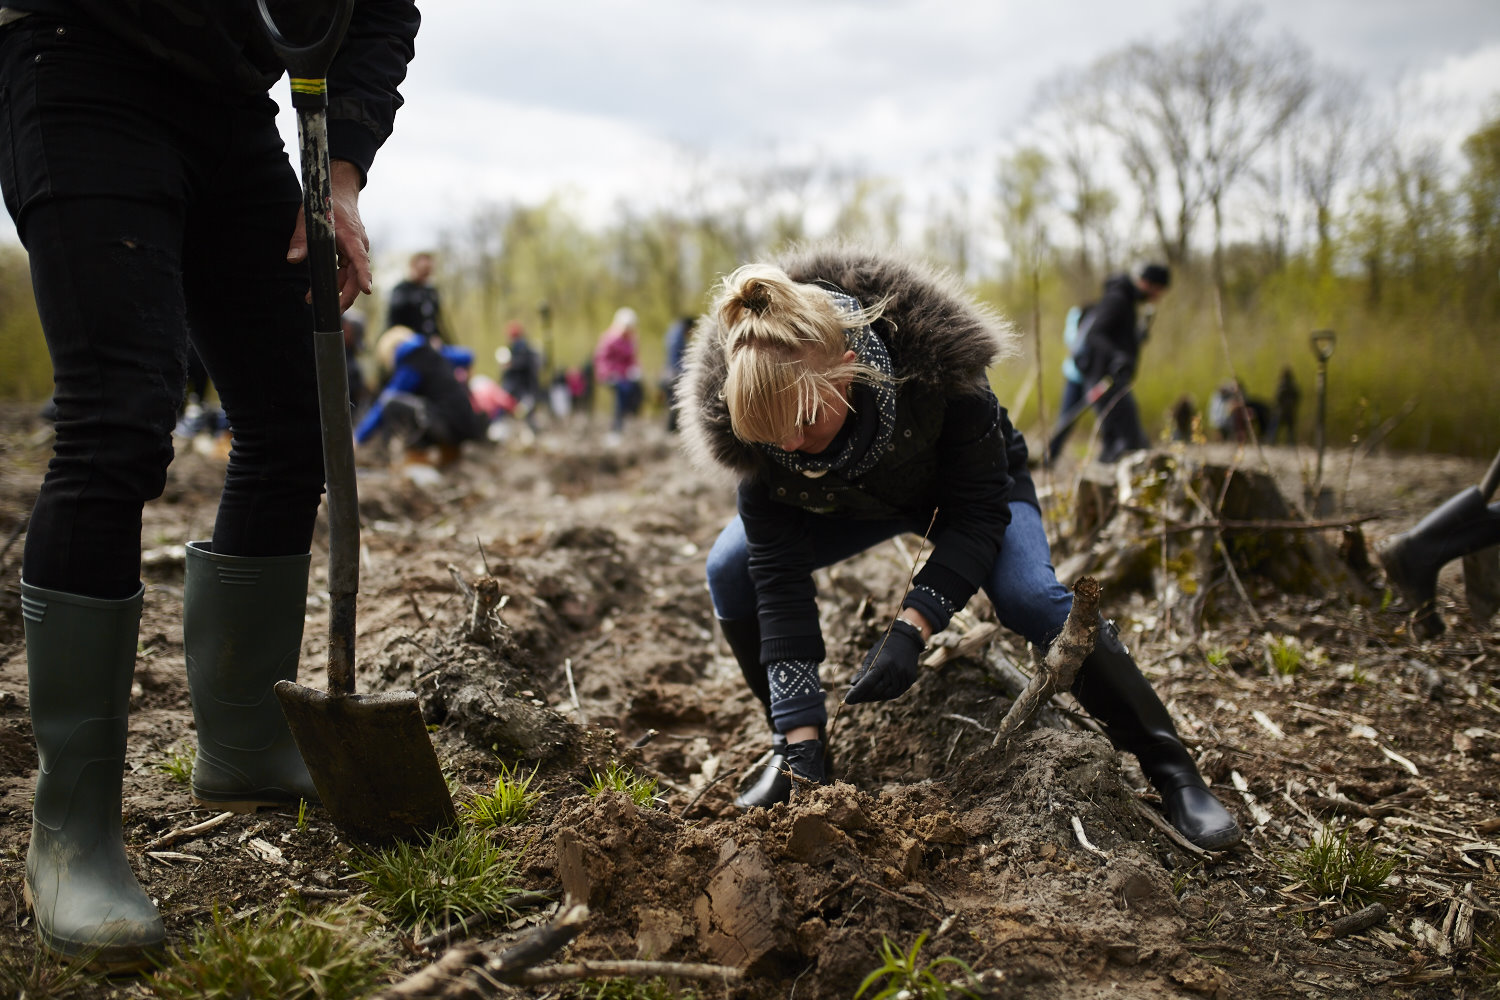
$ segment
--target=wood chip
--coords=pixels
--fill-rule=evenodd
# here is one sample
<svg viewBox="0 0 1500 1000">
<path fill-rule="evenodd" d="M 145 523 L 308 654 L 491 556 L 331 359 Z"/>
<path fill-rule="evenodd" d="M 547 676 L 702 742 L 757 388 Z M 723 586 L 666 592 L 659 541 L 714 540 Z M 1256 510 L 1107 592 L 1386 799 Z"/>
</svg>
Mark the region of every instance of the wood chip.
<svg viewBox="0 0 1500 1000">
<path fill-rule="evenodd" d="M 1109 857 L 1106 853 L 1091 843 L 1087 837 L 1080 819 L 1076 814 L 1071 819 L 1071 824 L 1080 845 L 1087 851 L 1102 858 Z"/>
<path fill-rule="evenodd" d="M 252 838 L 246 842 L 246 846 L 257 859 L 267 864 L 282 865 L 286 863 L 281 851 L 273 845 L 261 838 Z"/>
<path fill-rule="evenodd" d="M 1242 775 L 1237 771 L 1232 771 L 1230 776 L 1232 785 L 1240 794 L 1251 814 L 1257 826 L 1266 826 L 1272 821 L 1273 817 L 1269 811 L 1257 801 L 1256 796 L 1250 792 L 1248 784 Z"/>
<path fill-rule="evenodd" d="M 1380 745 L 1381 752 L 1389 759 L 1401 766 L 1414 776 L 1420 777 L 1420 772 L 1417 767 L 1412 761 L 1383 745 Z"/>
<path fill-rule="evenodd" d="M 162 851 L 147 851 L 146 856 L 163 863 L 169 863 L 178 861 L 200 863 L 204 861 L 203 857 L 178 852 Z"/>
<path fill-rule="evenodd" d="M 1256 722 L 1262 726 L 1274 738 L 1279 740 L 1287 738 L 1285 732 L 1260 709 L 1252 711 L 1252 716 Z"/>
</svg>

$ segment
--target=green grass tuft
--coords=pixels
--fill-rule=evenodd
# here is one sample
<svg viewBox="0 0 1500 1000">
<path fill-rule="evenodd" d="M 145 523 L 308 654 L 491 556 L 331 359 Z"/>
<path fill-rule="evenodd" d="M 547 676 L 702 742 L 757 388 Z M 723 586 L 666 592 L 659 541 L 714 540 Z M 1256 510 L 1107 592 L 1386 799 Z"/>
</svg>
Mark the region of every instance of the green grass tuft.
<svg viewBox="0 0 1500 1000">
<path fill-rule="evenodd" d="M 1291 677 L 1301 670 L 1305 661 L 1305 654 L 1300 644 L 1295 638 L 1279 636 L 1267 636 L 1265 645 L 1267 660 L 1274 672 L 1282 677 Z"/>
<path fill-rule="evenodd" d="M 516 884 L 517 855 L 493 843 L 488 834 L 468 825 L 419 845 L 404 843 L 378 850 L 357 852 L 355 877 L 368 886 L 368 903 L 419 936 L 443 929 L 457 919 L 479 913 L 504 912 L 509 899 L 522 891 Z"/>
<path fill-rule="evenodd" d="M 953 967 L 972 985 L 977 984 L 972 969 L 960 959 L 950 956 L 943 956 L 926 963 L 919 962 L 919 953 L 929 935 L 923 932 L 908 953 L 883 936 L 879 956 L 883 964 L 866 976 L 855 995 L 857 1000 L 884 978 L 884 983 L 879 992 L 871 995 L 871 1000 L 895 1000 L 899 998 L 919 998 L 923 1000 L 946 1000 L 951 996 L 977 998 L 978 994 L 967 986 L 946 982 L 938 977 L 937 970 L 945 966 Z"/>
<path fill-rule="evenodd" d="M 605 791 L 623 792 L 639 807 L 648 808 L 654 804 L 658 789 L 658 783 L 655 778 L 637 775 L 617 762 L 609 765 L 603 773 L 593 772 L 590 781 L 585 787 L 588 795 L 595 797 Z"/>
<path fill-rule="evenodd" d="M 1392 893 L 1384 887 L 1399 863 L 1399 858 L 1381 855 L 1374 844 L 1368 841 L 1351 842 L 1349 829 L 1338 831 L 1325 827 L 1305 848 L 1282 856 L 1277 862 L 1284 872 L 1305 884 L 1309 891 L 1320 897 L 1340 899 L 1351 912 L 1376 902 L 1388 900 Z"/>
<path fill-rule="evenodd" d="M 501 775 L 496 780 L 493 793 L 477 795 L 460 807 L 467 821 L 479 829 L 487 829 L 523 823 L 536 803 L 542 798 L 542 793 L 531 789 L 531 785 L 537 774 L 537 767 L 524 776 L 519 774 L 519 764 L 508 766 L 501 764 Z"/>
<path fill-rule="evenodd" d="M 190 785 L 196 752 L 178 745 L 174 745 L 165 751 L 164 757 L 150 765 L 152 769 L 167 775 L 173 782 L 184 785 Z"/>
<path fill-rule="evenodd" d="M 191 941 L 171 952 L 169 964 L 150 978 L 155 995 L 166 1000 L 196 1000 L 202 998 L 274 997 L 286 1000 L 352 1000 L 367 995 L 383 978 L 388 968 L 369 924 L 357 905 L 345 903 L 310 913 L 287 901 L 270 911 L 241 920 L 226 919 L 216 907 L 211 923 L 197 928 Z"/>
<path fill-rule="evenodd" d="M 75 1000 L 102 995 L 107 987 L 107 977 L 102 973 L 89 972 L 86 961 L 68 962 L 48 952 L 37 943 L 29 946 L 7 947 L 0 951 L 0 996 L 41 1000 Z"/>
</svg>

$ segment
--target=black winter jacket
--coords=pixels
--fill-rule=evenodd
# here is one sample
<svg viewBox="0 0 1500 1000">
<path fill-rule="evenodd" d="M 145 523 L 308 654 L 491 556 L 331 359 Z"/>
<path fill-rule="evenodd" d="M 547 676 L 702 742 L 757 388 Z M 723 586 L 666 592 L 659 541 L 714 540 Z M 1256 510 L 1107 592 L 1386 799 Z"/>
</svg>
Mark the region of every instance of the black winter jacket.
<svg viewBox="0 0 1500 1000">
<path fill-rule="evenodd" d="M 1086 385 L 1093 385 L 1107 376 L 1112 376 L 1118 385 L 1132 381 L 1136 372 L 1141 345 L 1136 308 L 1145 295 L 1127 274 L 1116 274 L 1105 281 L 1103 294 L 1090 313 L 1090 324 L 1082 350 L 1076 362 Z"/>
<path fill-rule="evenodd" d="M 285 72 L 261 29 L 256 0 L 3 0 L 7 8 L 55 17 L 61 20 L 98 25 L 146 55 L 199 82 L 245 96 L 265 94 Z M 354 163 L 366 175 L 378 149 L 391 134 L 396 111 L 403 103 L 397 89 L 405 76 L 420 18 L 413 0 L 356 0 L 345 38 L 329 70 L 328 128 L 330 156 Z M 326 5 L 298 0 L 269 0 L 268 5 L 290 37 L 300 37 L 293 27 L 308 10 L 324 10 Z"/>
<path fill-rule="evenodd" d="M 1009 501 L 1038 502 L 1026 465 L 1026 444 L 989 388 L 984 370 L 1013 349 L 1014 335 L 1008 325 L 975 303 L 956 280 L 891 256 L 843 246 L 806 250 L 778 262 L 795 281 L 830 283 L 867 305 L 886 302 L 874 330 L 887 346 L 898 382 L 896 423 L 889 451 L 863 476 L 852 482 L 832 472 L 812 479 L 770 461 L 762 447 L 735 439 L 721 392 L 727 373 L 723 330 L 712 315 L 699 320 L 682 379 L 679 412 L 686 448 L 701 464 L 718 466 L 740 476 L 737 504 L 749 544 L 750 572 L 756 586 L 764 661 L 824 658 L 807 542 L 828 519 L 909 517 L 925 526 L 936 508 L 931 555 L 914 582 L 935 589 L 955 609 L 963 607 L 991 572 L 1010 519 Z"/>
</svg>

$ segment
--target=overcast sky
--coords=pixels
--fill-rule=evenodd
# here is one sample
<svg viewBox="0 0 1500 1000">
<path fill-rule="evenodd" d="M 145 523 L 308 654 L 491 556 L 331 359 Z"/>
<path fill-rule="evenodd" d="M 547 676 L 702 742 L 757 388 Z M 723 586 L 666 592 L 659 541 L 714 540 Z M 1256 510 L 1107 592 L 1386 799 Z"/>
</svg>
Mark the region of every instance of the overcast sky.
<svg viewBox="0 0 1500 1000">
<path fill-rule="evenodd" d="M 394 135 L 381 152 L 362 200 L 362 213 L 383 257 L 429 245 L 483 202 L 536 201 L 558 190 L 572 191 L 585 211 L 606 212 L 619 198 L 669 202 L 688 171 L 765 158 L 774 147 L 785 158 L 817 155 L 902 181 L 974 168 L 988 172 L 1029 111 L 1037 83 L 1139 39 L 1173 36 L 1196 0 L 1130 0 L 1126 3 L 1014 0 L 637 0 L 578 0 L 522 4 L 511 0 L 429 0 Z M 1272 0 L 1262 5 L 1261 36 L 1295 35 L 1324 64 L 1355 72 L 1379 92 L 1401 81 L 1448 98 L 1447 129 L 1470 129 L 1500 96 L 1500 3 L 1495 0 Z"/>
</svg>

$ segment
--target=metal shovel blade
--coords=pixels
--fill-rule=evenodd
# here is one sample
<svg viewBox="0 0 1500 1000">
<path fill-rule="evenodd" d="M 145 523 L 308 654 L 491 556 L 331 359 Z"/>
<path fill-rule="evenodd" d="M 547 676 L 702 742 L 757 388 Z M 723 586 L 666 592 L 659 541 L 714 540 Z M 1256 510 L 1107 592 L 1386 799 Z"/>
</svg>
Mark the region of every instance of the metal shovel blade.
<svg viewBox="0 0 1500 1000">
<path fill-rule="evenodd" d="M 376 845 L 421 839 L 456 823 L 455 810 L 413 691 L 337 696 L 283 679 L 274 686 L 291 731 L 323 803 L 335 825 L 350 838 Z"/>
</svg>

